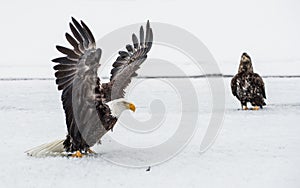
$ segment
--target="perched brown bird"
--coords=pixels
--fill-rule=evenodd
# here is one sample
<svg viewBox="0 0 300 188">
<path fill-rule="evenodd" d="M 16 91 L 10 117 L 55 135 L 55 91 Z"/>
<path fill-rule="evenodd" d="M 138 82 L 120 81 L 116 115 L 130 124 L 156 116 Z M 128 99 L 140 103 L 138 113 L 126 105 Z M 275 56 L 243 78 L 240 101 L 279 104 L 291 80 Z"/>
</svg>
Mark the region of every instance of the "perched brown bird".
<svg viewBox="0 0 300 188">
<path fill-rule="evenodd" d="M 247 103 L 249 103 L 253 106 L 252 110 L 258 110 L 259 108 L 263 108 L 266 104 L 263 99 L 266 99 L 265 86 L 263 80 L 260 76 L 259 74 L 253 72 L 253 68 L 252 63 L 250 56 L 246 53 L 243 53 L 241 57 L 240 63 L 239 65 L 238 74 L 237 74 L 232 78 L 231 83 L 232 94 L 237 97 L 237 99 L 241 102 L 241 106 L 243 110 L 248 110 Z"/>
</svg>

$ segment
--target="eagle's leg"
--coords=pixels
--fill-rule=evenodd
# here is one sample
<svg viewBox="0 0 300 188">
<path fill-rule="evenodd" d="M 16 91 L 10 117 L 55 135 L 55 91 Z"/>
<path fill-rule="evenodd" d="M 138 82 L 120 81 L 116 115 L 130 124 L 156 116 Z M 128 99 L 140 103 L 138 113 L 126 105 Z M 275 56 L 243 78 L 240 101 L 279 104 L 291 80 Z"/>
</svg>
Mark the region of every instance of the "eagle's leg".
<svg viewBox="0 0 300 188">
<path fill-rule="evenodd" d="M 241 104 L 242 110 L 248 110 L 247 103 L 242 102 Z"/>
<path fill-rule="evenodd" d="M 251 109 L 254 110 L 259 110 L 261 108 L 259 106 L 255 106 Z"/>
<path fill-rule="evenodd" d="M 83 157 L 83 154 L 78 150 L 73 154 L 71 155 L 72 157 L 81 158 Z"/>
</svg>

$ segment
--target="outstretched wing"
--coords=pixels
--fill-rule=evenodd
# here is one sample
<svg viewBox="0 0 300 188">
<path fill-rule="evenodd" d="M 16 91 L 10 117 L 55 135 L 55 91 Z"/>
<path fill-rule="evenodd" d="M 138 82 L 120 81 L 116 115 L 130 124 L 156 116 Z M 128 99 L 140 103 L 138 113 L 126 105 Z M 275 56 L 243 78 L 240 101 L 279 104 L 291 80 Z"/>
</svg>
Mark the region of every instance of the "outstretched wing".
<svg viewBox="0 0 300 188">
<path fill-rule="evenodd" d="M 70 28 L 75 38 L 74 38 L 68 33 L 65 34 L 67 41 L 73 46 L 73 50 L 59 45 L 56 46 L 57 50 L 67 56 L 57 58 L 52 60 L 54 62 L 59 64 L 54 66 L 56 81 L 57 86 L 58 84 L 58 90 L 63 90 L 63 93 L 72 86 L 74 79 L 80 71 L 82 74 L 84 67 L 80 67 L 79 64 L 85 64 L 88 66 L 92 64 L 99 64 L 101 53 L 101 49 L 96 49 L 96 46 L 94 38 L 92 34 L 86 25 L 81 21 L 82 27 L 73 17 L 72 19 L 73 23 L 70 23 Z M 88 58 L 89 60 L 93 59 L 93 62 L 84 63 Z"/>
<path fill-rule="evenodd" d="M 110 83 L 102 84 L 102 88 L 105 94 L 106 101 L 108 101 L 124 97 L 125 91 L 124 91 L 131 81 L 131 79 L 137 75 L 136 71 L 140 68 L 140 65 L 147 59 L 147 54 L 150 50 L 152 46 L 153 38 L 153 33 L 148 20 L 146 27 L 146 34 L 145 34 L 143 26 L 140 27 L 139 40 L 134 33 L 132 36 L 133 45 L 127 44 L 126 47 L 127 51 L 120 51 L 117 59 L 113 64 L 113 68 L 111 71 Z"/>
<path fill-rule="evenodd" d="M 262 78 L 259 74 L 255 73 L 254 74 L 253 76 L 254 82 L 256 86 L 260 91 L 263 97 L 266 99 L 266 97 L 265 86 Z"/>
<path fill-rule="evenodd" d="M 57 50 L 66 55 L 65 57 L 61 57 L 51 60 L 58 64 L 54 66 L 55 71 L 56 83 L 58 86 L 58 90 L 62 90 L 62 94 L 61 98 L 66 117 L 66 121 L 68 132 L 72 139 L 72 148 L 68 150 L 75 150 L 85 148 L 84 146 L 93 144 L 95 137 L 93 132 L 95 128 L 100 129 L 102 128 L 96 108 L 97 102 L 102 102 L 99 98 L 100 93 L 96 91 L 99 87 L 99 79 L 97 76 L 97 70 L 100 65 L 99 63 L 101 55 L 101 49 L 97 49 L 96 46 L 95 40 L 90 30 L 83 21 L 79 22 L 72 18 L 72 23 L 70 23 L 70 28 L 73 35 L 66 33 L 66 38 L 73 47 L 73 49 L 66 48 L 61 46 L 56 46 Z"/>
</svg>

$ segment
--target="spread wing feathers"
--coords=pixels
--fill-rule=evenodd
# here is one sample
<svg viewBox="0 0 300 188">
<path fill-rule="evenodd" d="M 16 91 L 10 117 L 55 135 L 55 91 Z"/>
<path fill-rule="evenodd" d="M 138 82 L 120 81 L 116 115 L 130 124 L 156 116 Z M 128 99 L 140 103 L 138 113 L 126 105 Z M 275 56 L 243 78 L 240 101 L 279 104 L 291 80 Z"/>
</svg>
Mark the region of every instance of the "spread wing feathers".
<svg viewBox="0 0 300 188">
<path fill-rule="evenodd" d="M 66 33 L 66 37 L 68 41 L 73 47 L 73 50 L 62 46 L 57 45 L 56 47 L 58 51 L 67 56 L 61 57 L 51 60 L 58 64 L 54 66 L 54 70 L 56 70 L 55 77 L 56 75 L 56 83 L 58 86 L 58 90 L 62 90 L 66 89 L 71 86 L 74 79 L 75 75 L 79 73 L 83 73 L 83 69 L 87 68 L 83 66 L 79 66 L 80 60 L 84 61 L 80 64 L 86 64 L 88 67 L 92 64 L 99 64 L 99 60 L 101 55 L 101 50 L 96 48 L 95 40 L 91 32 L 87 26 L 81 20 L 81 26 L 73 17 L 72 19 L 73 23 L 70 23 L 70 27 L 73 34 L 75 38 L 73 38 L 70 34 Z M 91 60 L 92 59 L 97 62 L 84 62 L 88 59 Z M 91 56 L 100 57 L 95 59 L 91 58 Z"/>
<path fill-rule="evenodd" d="M 109 85 L 110 91 L 106 92 L 106 101 L 114 100 L 115 99 L 124 97 L 125 92 L 124 91 L 131 81 L 132 77 L 138 76 L 136 72 L 140 67 L 140 65 L 147 59 L 147 54 L 150 50 L 152 46 L 153 38 L 153 33 L 148 20 L 146 27 L 146 35 L 143 26 L 140 27 L 139 38 L 134 34 L 132 36 L 133 45 L 126 45 L 126 51 L 120 51 L 118 56 L 116 60 L 113 64 L 113 68 L 111 71 L 111 76 Z M 107 84 L 103 84 L 103 88 L 107 88 Z"/>
<path fill-rule="evenodd" d="M 91 138 L 92 141 L 88 140 L 84 137 L 91 134 L 94 130 L 92 129 L 94 125 L 98 123 L 99 118 L 97 118 L 96 103 L 95 101 L 97 97 L 95 90 L 98 86 L 97 78 L 97 71 L 101 55 L 101 49 L 96 49 L 96 45 L 94 37 L 89 29 L 83 21 L 79 22 L 72 17 L 72 23 L 70 23 L 70 28 L 73 35 L 66 33 L 66 38 L 73 48 L 71 49 L 60 46 L 56 46 L 57 50 L 66 56 L 57 58 L 52 60 L 54 62 L 58 64 L 54 66 L 56 81 L 57 86 L 58 84 L 58 90 L 63 90 L 62 95 L 62 101 L 66 116 L 66 121 L 69 134 L 72 138 L 65 141 L 70 143 L 64 143 L 65 147 L 72 147 L 70 148 L 65 148 L 70 151 L 80 149 L 86 147 L 85 145 L 91 145 L 95 138 Z M 89 131 L 83 126 L 87 126 L 88 122 L 94 122 L 88 126 Z M 103 127 L 98 124 L 97 127 Z M 84 112 L 86 113 L 79 113 Z M 92 120 L 94 121 L 87 121 Z"/>
</svg>

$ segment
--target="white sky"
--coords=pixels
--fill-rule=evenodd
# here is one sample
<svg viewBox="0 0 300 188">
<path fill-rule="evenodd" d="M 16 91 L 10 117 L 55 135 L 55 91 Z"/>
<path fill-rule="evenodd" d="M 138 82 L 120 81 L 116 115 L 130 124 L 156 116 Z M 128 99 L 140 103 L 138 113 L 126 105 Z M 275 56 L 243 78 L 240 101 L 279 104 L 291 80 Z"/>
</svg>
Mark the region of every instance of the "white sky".
<svg viewBox="0 0 300 188">
<path fill-rule="evenodd" d="M 149 19 L 154 22 L 163 22 L 179 26 L 191 32 L 204 42 L 218 62 L 224 66 L 227 62 L 232 62 L 236 65 L 242 52 L 247 51 L 257 61 L 296 61 L 300 64 L 300 3 L 296 0 L 265 1 L 257 0 L 250 0 L 246 1 L 238 0 L 215 1 L 177 0 L 173 1 L 145 0 L 136 1 L 132 0 L 97 0 L 49 1 L 45 2 L 29 0 L 23 1 L 2 1 L 0 9 L 1 31 L 1 55 L 0 66 L 14 65 L 19 66 L 36 65 L 52 67 L 50 60 L 58 55 L 54 47 L 57 44 L 65 44 L 64 34 L 68 29 L 68 24 L 71 16 L 84 20 L 90 27 L 97 39 L 113 30 L 126 25 L 145 21 Z"/>
</svg>

